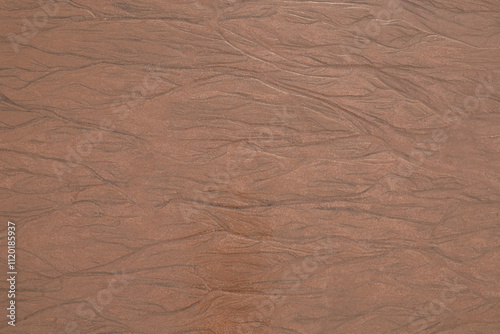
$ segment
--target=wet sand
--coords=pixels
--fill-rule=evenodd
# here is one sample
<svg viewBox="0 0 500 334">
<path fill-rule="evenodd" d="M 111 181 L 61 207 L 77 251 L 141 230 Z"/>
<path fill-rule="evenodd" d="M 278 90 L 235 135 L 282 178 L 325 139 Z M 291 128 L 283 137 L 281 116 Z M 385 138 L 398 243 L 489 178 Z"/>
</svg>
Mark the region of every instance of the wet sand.
<svg viewBox="0 0 500 334">
<path fill-rule="evenodd" d="M 500 334 L 500 134 L 499 91 L 500 3 L 496 1 L 237 1 L 97 1 L 4 1 L 0 6 L 0 175 L 2 268 L 2 333 L 71 334 L 261 334 Z M 7 223 L 16 223 L 17 284 L 15 328 L 7 324 Z"/>
</svg>

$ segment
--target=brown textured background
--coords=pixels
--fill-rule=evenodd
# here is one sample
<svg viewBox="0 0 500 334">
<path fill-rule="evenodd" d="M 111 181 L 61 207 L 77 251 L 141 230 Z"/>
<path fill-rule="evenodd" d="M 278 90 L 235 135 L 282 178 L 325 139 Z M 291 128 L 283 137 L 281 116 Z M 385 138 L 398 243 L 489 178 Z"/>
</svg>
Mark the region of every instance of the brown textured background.
<svg viewBox="0 0 500 334">
<path fill-rule="evenodd" d="M 302 334 L 387 334 L 391 333 L 500 334 L 500 131 L 499 92 L 500 4 L 499 0 L 377 1 L 159 1 L 22 1 L 0 1 L 0 203 L 2 268 L 6 268 L 6 220 L 16 221 L 18 240 L 18 321 L 15 329 L 6 325 L 6 283 L 3 277 L 0 333 L 242 334 L 251 333 Z"/>
</svg>

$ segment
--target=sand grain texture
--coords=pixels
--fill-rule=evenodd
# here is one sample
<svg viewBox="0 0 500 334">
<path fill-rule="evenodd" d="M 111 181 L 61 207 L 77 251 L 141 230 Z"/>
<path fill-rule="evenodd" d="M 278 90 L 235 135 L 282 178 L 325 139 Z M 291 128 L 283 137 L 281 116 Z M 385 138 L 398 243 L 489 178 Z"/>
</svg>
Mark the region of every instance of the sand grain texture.
<svg viewBox="0 0 500 334">
<path fill-rule="evenodd" d="M 500 132 L 499 91 L 500 3 L 496 0 L 452 1 L 194 1 L 23 1 L 0 2 L 0 175 L 2 268 L 6 268 L 7 220 L 17 223 L 18 283 L 16 328 L 9 327 L 3 314 L 0 333 L 191 334 L 496 334 L 500 333 Z M 2 277 L 2 310 L 6 304 L 7 285 Z"/>
</svg>

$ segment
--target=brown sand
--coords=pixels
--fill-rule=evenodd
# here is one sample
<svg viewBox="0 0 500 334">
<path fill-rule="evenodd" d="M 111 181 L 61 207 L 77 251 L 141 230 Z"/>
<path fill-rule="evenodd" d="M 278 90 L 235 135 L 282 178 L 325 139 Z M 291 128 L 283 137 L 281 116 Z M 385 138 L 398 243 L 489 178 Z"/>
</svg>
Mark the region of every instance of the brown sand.
<svg viewBox="0 0 500 334">
<path fill-rule="evenodd" d="M 224 0 L 162 1 L 32 1 L 1 1 L 0 161 L 2 293 L 0 333 L 36 334 L 245 334 L 250 333 L 279 334 L 500 334 L 500 133 L 499 92 L 500 4 L 499 0 L 449 1 L 254 1 Z M 7 223 L 16 223 L 16 327 L 7 325 Z"/>
</svg>

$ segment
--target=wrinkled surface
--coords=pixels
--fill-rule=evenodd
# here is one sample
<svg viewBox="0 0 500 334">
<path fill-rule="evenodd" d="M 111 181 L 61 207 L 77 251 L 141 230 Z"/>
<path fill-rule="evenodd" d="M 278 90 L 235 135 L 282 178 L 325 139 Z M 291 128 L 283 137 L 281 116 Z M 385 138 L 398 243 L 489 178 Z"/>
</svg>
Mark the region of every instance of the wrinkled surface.
<svg viewBox="0 0 500 334">
<path fill-rule="evenodd" d="M 18 316 L 16 328 L 9 327 L 2 314 L 1 333 L 241 334 L 246 333 L 314 334 L 401 333 L 500 334 L 500 130 L 499 91 L 500 3 L 496 0 L 448 1 L 204 1 L 2 1 L 0 7 L 0 176 L 2 262 L 6 268 L 6 220 L 16 221 L 18 238 Z"/>
</svg>

